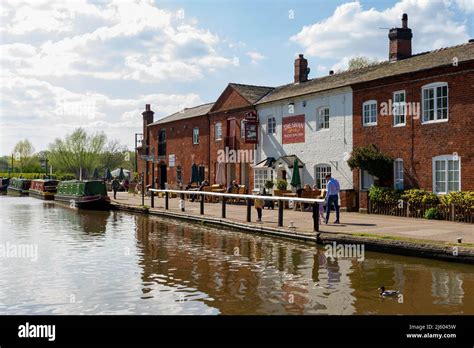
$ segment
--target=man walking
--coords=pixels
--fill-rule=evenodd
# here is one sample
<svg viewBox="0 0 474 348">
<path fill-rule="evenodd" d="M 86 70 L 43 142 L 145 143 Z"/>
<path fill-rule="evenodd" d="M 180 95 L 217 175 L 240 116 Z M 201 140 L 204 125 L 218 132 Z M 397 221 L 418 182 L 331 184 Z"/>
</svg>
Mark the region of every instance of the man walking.
<svg viewBox="0 0 474 348">
<path fill-rule="evenodd" d="M 112 183 L 112 187 L 114 199 L 116 199 L 116 195 L 118 190 L 119 190 L 120 186 L 120 183 L 118 179 L 116 178 L 118 177 L 114 177 Z"/>
<path fill-rule="evenodd" d="M 325 178 L 326 178 L 327 186 L 326 184 L 327 193 L 326 216 L 325 223 L 328 224 L 329 217 L 332 204 L 334 204 L 336 212 L 336 217 L 335 224 L 339 224 L 340 211 L 338 201 L 339 197 L 340 187 L 339 183 L 336 179 L 332 178 L 330 174 L 327 174 Z"/>
</svg>

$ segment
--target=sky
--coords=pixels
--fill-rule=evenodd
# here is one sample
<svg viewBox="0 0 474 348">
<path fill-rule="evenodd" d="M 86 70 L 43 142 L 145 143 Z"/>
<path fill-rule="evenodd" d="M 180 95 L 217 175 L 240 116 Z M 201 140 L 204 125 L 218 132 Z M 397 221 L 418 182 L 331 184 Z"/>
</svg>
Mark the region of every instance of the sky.
<svg viewBox="0 0 474 348">
<path fill-rule="evenodd" d="M 105 132 L 109 139 L 116 139 L 131 149 L 134 145 L 134 134 L 141 131 L 141 114 L 146 104 L 151 104 L 156 120 L 184 108 L 215 101 L 229 82 L 268 86 L 276 86 L 292 82 L 294 58 L 301 53 L 305 55 L 311 69 L 310 78 L 327 75 L 330 70 L 344 70 L 350 57 L 363 56 L 376 60 L 388 60 L 388 28 L 400 26 L 402 13 L 408 13 L 408 25 L 413 31 L 413 54 L 467 42 L 474 34 L 474 0 L 403 0 L 359 1 L 315 0 L 310 1 L 254 0 L 220 0 L 156 1 L 152 0 L 90 1 L 82 0 L 60 1 L 39 0 L 21 1 L 0 0 L 0 155 L 11 154 L 14 146 L 20 140 L 29 139 L 37 152 L 46 149 L 50 143 L 80 127 L 90 132 Z"/>
</svg>

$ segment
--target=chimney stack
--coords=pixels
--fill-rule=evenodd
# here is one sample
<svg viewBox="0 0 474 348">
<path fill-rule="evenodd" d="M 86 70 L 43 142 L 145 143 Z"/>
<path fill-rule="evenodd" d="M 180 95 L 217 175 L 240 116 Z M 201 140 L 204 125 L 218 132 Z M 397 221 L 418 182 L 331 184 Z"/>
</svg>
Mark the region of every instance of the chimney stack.
<svg viewBox="0 0 474 348">
<path fill-rule="evenodd" d="M 294 68 L 294 83 L 298 83 L 305 82 L 308 80 L 308 76 L 310 69 L 308 68 L 308 64 L 307 59 L 303 58 L 303 54 L 299 54 L 298 58 L 295 59 Z"/>
<path fill-rule="evenodd" d="M 395 61 L 411 57 L 412 53 L 412 32 L 410 28 L 408 28 L 408 17 L 405 12 L 402 17 L 402 28 L 394 28 L 390 29 L 388 37 L 389 37 L 389 61 Z"/>
<path fill-rule="evenodd" d="M 144 113 L 143 111 L 142 113 L 143 119 L 143 142 L 142 144 L 147 146 L 147 153 L 145 154 L 148 154 L 148 150 L 149 140 L 147 126 L 152 123 L 153 123 L 154 113 L 155 112 L 151 111 L 150 104 L 146 104 Z"/>
</svg>

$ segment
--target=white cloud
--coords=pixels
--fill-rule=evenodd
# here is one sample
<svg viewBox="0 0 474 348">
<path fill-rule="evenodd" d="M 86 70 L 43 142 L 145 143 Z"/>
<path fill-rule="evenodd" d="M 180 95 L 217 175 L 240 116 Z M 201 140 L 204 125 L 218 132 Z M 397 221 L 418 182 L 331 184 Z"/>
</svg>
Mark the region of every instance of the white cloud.
<svg viewBox="0 0 474 348">
<path fill-rule="evenodd" d="M 380 11 L 373 8 L 365 9 L 358 1 L 343 4 L 337 7 L 333 14 L 324 20 L 302 28 L 300 32 L 290 38 L 290 40 L 302 46 L 306 55 L 329 59 L 335 59 L 340 60 L 338 67 L 354 55 L 361 55 L 373 59 L 384 60 L 388 59 L 388 30 L 379 28 L 401 27 L 401 15 L 407 12 L 409 26 L 413 32 L 413 53 L 421 52 L 466 42 L 469 38 L 468 29 L 465 23 L 457 19 L 452 9 L 452 4 L 448 2 L 424 0 L 403 0 L 390 7 Z"/>
<path fill-rule="evenodd" d="M 467 13 L 474 13 L 474 1 L 472 0 L 455 0 L 456 4 L 460 7 L 459 8 Z"/>
<path fill-rule="evenodd" d="M 256 65 L 257 64 L 262 60 L 265 59 L 265 56 L 258 52 L 254 51 L 250 51 L 246 53 L 251 59 L 251 63 Z"/>
</svg>

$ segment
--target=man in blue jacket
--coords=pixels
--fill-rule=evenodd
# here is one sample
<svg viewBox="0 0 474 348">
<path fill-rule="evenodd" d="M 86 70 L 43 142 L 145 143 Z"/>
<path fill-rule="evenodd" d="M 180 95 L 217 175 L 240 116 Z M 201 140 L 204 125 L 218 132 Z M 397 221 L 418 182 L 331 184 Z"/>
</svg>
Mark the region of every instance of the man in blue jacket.
<svg viewBox="0 0 474 348">
<path fill-rule="evenodd" d="M 338 203 L 340 188 L 339 182 L 336 179 L 332 178 L 330 174 L 327 174 L 325 178 L 327 182 L 326 187 L 327 191 L 326 198 L 326 216 L 325 223 L 327 224 L 329 219 L 331 207 L 333 203 L 336 211 L 336 216 L 335 225 L 340 223 L 339 219 L 340 215 L 339 205 Z"/>
</svg>

